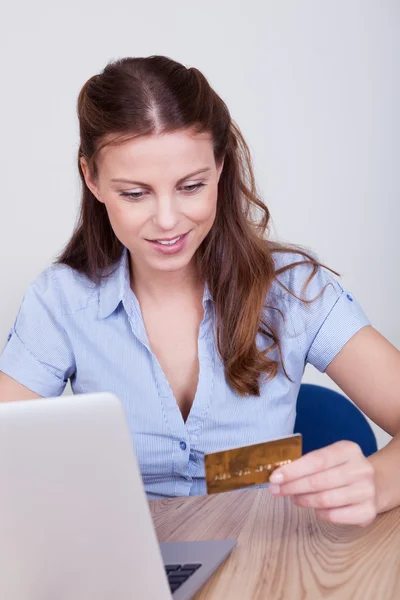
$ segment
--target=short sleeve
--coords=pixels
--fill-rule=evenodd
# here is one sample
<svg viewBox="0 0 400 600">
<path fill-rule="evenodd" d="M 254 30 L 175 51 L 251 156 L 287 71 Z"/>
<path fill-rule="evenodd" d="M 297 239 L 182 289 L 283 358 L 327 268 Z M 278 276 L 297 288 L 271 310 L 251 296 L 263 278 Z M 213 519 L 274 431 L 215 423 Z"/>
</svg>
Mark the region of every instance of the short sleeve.
<svg viewBox="0 0 400 600">
<path fill-rule="evenodd" d="M 286 296 L 290 321 L 304 357 L 304 361 L 313 365 L 320 371 L 324 372 L 330 363 L 352 336 L 365 326 L 371 324 L 356 298 L 340 284 L 336 277 L 323 267 L 319 267 L 307 285 L 308 278 L 313 272 L 313 265 L 309 260 L 306 264 L 295 266 L 284 273 L 284 285 L 298 297 L 296 298 L 290 294 Z M 292 262 L 304 261 L 304 257 L 297 255 Z M 310 302 L 302 302 L 299 298 L 303 298 Z"/>
<path fill-rule="evenodd" d="M 75 371 L 74 357 L 69 338 L 63 326 L 59 295 L 57 285 L 56 276 L 52 267 L 42 273 L 29 287 L 24 297 L 15 322 L 0 358 L 0 370 L 31 390 L 41 396 L 48 397 L 61 395 L 68 380 Z"/>
</svg>

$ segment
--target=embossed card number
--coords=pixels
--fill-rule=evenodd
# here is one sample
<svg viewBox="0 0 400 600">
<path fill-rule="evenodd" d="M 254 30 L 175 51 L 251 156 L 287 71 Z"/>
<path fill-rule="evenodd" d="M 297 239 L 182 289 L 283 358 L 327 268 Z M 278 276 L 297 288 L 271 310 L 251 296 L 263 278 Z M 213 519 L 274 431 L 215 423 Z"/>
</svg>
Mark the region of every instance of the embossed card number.
<svg viewBox="0 0 400 600">
<path fill-rule="evenodd" d="M 205 471 L 208 494 L 234 490 L 260 484 L 267 483 L 271 474 L 274 470 L 299 458 L 302 454 L 302 434 L 295 434 L 288 437 L 205 455 Z"/>
</svg>

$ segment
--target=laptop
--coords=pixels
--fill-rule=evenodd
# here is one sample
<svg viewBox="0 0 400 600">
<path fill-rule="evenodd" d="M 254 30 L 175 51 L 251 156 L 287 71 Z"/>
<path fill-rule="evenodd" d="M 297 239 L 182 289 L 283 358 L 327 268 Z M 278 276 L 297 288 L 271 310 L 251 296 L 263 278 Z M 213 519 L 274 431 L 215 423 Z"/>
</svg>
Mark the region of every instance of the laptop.
<svg viewBox="0 0 400 600">
<path fill-rule="evenodd" d="M 220 540 L 158 544 L 130 434 L 121 402 L 112 394 L 101 393 L 25 401 L 0 404 L 0 598 L 10 600 L 165 600 L 188 600 L 194 595 L 231 552 L 237 540 Z"/>
</svg>

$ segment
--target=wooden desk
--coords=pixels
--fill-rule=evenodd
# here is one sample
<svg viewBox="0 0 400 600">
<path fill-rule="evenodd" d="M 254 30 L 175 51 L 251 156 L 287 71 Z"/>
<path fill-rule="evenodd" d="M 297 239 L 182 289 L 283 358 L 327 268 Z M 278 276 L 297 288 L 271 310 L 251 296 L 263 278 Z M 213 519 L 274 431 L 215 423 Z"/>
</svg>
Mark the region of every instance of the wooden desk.
<svg viewBox="0 0 400 600">
<path fill-rule="evenodd" d="M 238 538 L 238 544 L 226 562 L 196 596 L 196 600 L 332 600 L 400 600 L 400 508 L 378 516 L 373 524 L 365 528 L 337 525 L 317 520 L 312 510 L 296 507 L 289 498 L 275 498 L 266 489 L 234 492 L 215 495 L 152 501 L 150 505 L 159 541 L 176 541 Z"/>
</svg>

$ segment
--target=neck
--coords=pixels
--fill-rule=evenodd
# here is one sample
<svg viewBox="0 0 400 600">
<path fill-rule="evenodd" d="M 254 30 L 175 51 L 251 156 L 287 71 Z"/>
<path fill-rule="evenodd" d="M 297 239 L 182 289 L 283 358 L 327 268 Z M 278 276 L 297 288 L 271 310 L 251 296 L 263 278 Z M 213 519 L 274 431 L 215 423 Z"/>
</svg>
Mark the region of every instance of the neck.
<svg viewBox="0 0 400 600">
<path fill-rule="evenodd" d="M 194 260 L 183 269 L 175 271 L 153 271 L 142 267 L 142 265 L 135 264 L 130 256 L 131 287 L 138 299 L 145 298 L 156 303 L 161 303 L 165 304 L 166 298 L 172 299 L 186 295 L 197 295 L 203 291 L 205 282 L 201 280 Z"/>
</svg>

